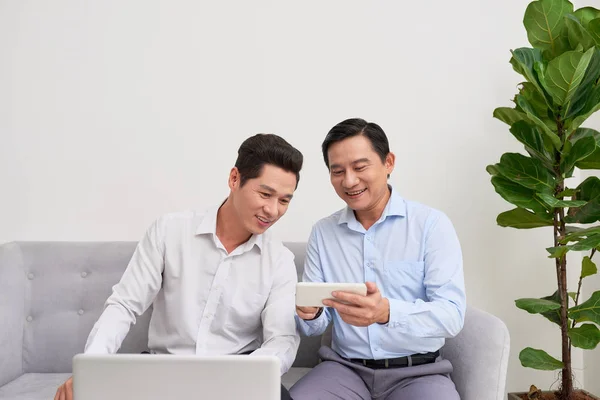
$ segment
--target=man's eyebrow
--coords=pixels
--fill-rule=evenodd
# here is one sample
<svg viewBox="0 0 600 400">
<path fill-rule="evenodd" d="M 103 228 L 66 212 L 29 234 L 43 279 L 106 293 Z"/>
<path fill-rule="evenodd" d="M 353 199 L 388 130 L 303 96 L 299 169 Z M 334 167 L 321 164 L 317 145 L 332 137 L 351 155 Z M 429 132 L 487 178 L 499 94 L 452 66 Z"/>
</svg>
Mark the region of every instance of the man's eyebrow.
<svg viewBox="0 0 600 400">
<path fill-rule="evenodd" d="M 353 165 L 361 163 L 369 162 L 371 161 L 367 158 L 362 158 L 351 162 L 352 166 Z M 337 164 L 332 164 L 331 166 L 330 164 L 330 169 L 339 168 L 341 168 L 341 165 Z"/>
<path fill-rule="evenodd" d="M 260 184 L 259 187 L 268 192 L 272 194 L 277 192 L 275 189 L 269 186 L 264 184 Z M 284 197 L 290 199 L 294 198 L 293 197 L 293 194 L 287 194 L 282 197 Z"/>
</svg>

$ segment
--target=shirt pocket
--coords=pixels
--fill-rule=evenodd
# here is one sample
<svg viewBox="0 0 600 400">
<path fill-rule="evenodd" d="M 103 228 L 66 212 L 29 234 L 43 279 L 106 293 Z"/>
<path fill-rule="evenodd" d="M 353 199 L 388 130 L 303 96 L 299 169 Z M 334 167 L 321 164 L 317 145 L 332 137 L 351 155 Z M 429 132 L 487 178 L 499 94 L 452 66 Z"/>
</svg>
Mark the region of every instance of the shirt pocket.
<svg viewBox="0 0 600 400">
<path fill-rule="evenodd" d="M 384 262 L 384 271 L 386 279 L 392 294 L 404 297 L 410 295 L 409 297 L 417 296 L 422 292 L 423 288 L 424 272 L 425 266 L 423 261 L 392 260 Z"/>
<path fill-rule="evenodd" d="M 229 317 L 227 323 L 231 327 L 232 327 L 237 331 L 252 331 L 258 328 L 261 324 L 261 314 L 265 307 L 268 296 L 267 294 L 259 293 L 248 293 L 240 292 L 235 295 L 234 300 L 229 310 Z"/>
</svg>

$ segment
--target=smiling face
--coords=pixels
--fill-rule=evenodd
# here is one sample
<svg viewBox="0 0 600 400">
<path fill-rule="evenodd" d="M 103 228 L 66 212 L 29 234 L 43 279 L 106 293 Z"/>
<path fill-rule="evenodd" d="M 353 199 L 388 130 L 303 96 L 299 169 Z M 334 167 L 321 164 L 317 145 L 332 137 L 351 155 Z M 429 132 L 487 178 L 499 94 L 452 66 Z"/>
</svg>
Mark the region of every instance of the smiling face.
<svg viewBox="0 0 600 400">
<path fill-rule="evenodd" d="M 230 171 L 229 184 L 231 191 L 231 198 L 236 218 L 246 231 L 252 234 L 260 234 L 264 232 L 285 214 L 295 191 L 297 182 L 295 173 L 286 171 L 271 164 L 265 164 L 258 177 L 246 180 L 242 186 L 239 171 L 235 167 Z"/>
<path fill-rule="evenodd" d="M 382 163 L 381 157 L 374 151 L 369 139 L 362 135 L 356 135 L 331 144 L 327 151 L 330 173 L 330 180 L 337 194 L 352 209 L 357 213 L 357 218 L 362 213 L 382 213 L 389 198 L 389 190 L 387 184 L 387 178 L 394 168 L 395 157 L 393 153 L 389 152 Z"/>
</svg>

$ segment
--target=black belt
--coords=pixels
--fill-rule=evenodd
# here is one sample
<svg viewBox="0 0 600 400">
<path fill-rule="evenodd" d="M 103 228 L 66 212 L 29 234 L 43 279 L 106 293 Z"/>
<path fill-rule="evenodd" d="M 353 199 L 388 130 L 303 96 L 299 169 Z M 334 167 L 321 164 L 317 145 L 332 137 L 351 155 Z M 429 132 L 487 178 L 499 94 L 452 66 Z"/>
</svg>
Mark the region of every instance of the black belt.
<svg viewBox="0 0 600 400">
<path fill-rule="evenodd" d="M 367 367 L 374 369 L 376 369 L 406 367 L 432 363 L 436 360 L 440 353 L 438 351 L 434 352 L 430 352 L 422 354 L 417 354 L 396 358 L 375 360 L 369 359 L 350 359 L 351 362 L 361 364 Z"/>
</svg>

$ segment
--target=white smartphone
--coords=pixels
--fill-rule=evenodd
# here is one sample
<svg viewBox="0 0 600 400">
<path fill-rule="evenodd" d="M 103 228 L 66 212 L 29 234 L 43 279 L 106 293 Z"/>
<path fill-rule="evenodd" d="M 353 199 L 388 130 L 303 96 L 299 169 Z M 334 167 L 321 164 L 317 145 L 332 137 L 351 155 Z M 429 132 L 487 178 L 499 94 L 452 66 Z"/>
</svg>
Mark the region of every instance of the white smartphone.
<svg viewBox="0 0 600 400">
<path fill-rule="evenodd" d="M 367 288 L 365 283 L 332 283 L 310 282 L 299 282 L 296 286 L 296 305 L 306 307 L 322 307 L 325 305 L 321 302 L 326 299 L 333 299 L 332 292 L 335 291 L 341 291 L 359 294 L 363 296 L 367 294 Z"/>
</svg>

